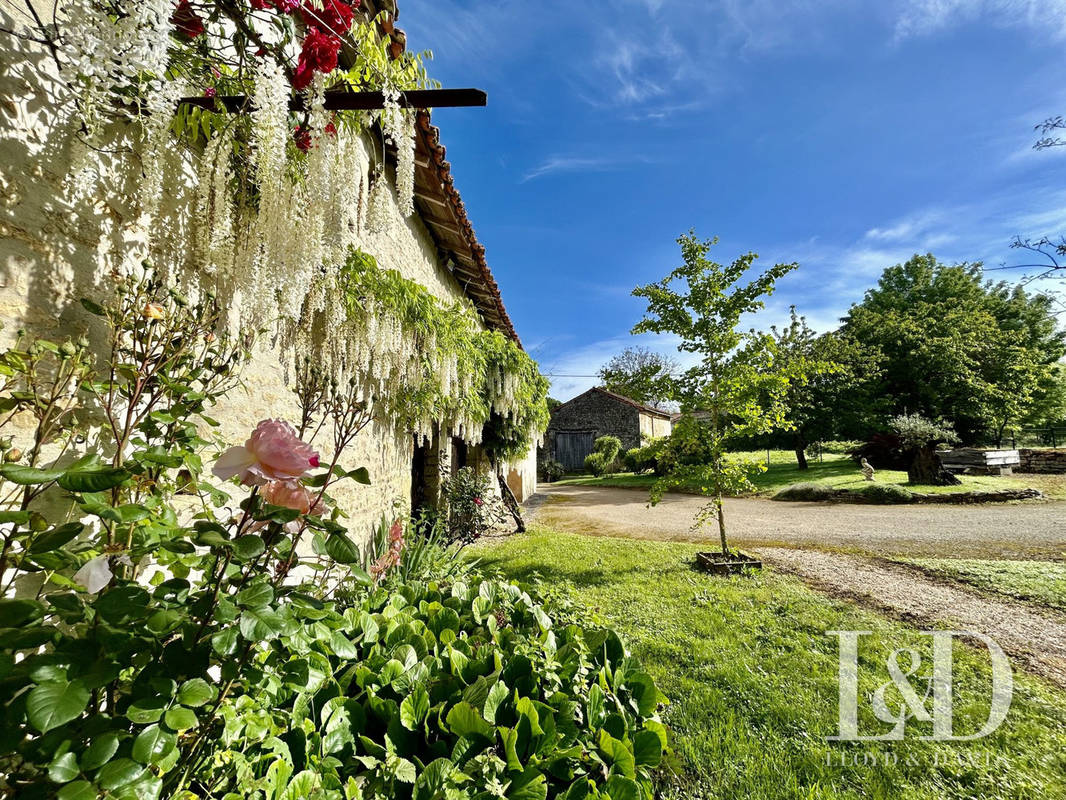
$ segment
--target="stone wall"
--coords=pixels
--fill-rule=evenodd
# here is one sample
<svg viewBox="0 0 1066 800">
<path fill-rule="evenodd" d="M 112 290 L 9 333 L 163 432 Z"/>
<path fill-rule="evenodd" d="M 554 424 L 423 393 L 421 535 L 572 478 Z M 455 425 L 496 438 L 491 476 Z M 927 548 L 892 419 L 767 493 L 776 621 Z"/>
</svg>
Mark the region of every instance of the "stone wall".
<svg viewBox="0 0 1066 800">
<path fill-rule="evenodd" d="M 622 441 L 622 452 L 641 445 L 641 431 L 640 412 L 636 407 L 596 391 L 590 391 L 560 406 L 553 412 L 546 436 L 544 449 L 549 458 L 554 458 L 556 433 L 570 431 L 592 432 L 595 438 L 607 435 L 617 436 Z"/>
<path fill-rule="evenodd" d="M 1018 471 L 1025 473 L 1066 474 L 1066 449 L 1020 449 L 1019 453 L 1021 462 Z"/>
<path fill-rule="evenodd" d="M 105 295 L 108 269 L 134 257 L 142 259 L 146 234 L 137 219 L 136 190 L 140 176 L 138 161 L 122 128 L 110 130 L 116 145 L 110 152 L 87 152 L 76 144 L 69 96 L 43 47 L 4 34 L 0 60 L 0 271 L 0 347 L 8 347 L 18 329 L 47 336 L 79 335 L 89 329 L 90 320 L 77 299 Z M 396 503 L 406 507 L 410 503 L 413 437 L 384 423 L 374 423 L 348 451 L 345 467 L 367 466 L 373 483 L 371 487 L 349 487 L 338 491 L 338 499 L 349 514 L 352 533 L 357 537 Z M 261 338 L 244 376 L 245 384 L 211 413 L 223 423 L 219 433 L 227 443 L 241 443 L 261 418 L 298 418 L 298 412 L 281 354 L 269 338 Z M 403 220 L 394 199 L 390 207 L 390 223 L 383 233 L 365 235 L 362 246 L 386 268 L 395 269 L 449 302 L 462 296 L 462 290 L 449 271 L 439 263 L 436 246 L 418 216 Z M 180 175 L 171 175 L 165 193 L 166 237 L 180 243 L 189 232 L 182 227 L 192 192 Z M 99 166 L 101 173 L 116 176 L 105 192 L 92 192 L 77 200 L 70 190 L 68 177 L 75 164 Z M 362 174 L 368 175 L 374 144 L 368 137 L 364 142 Z M 0 8 L 0 28 L 18 29 L 19 20 Z M 530 472 L 529 465 L 518 464 L 519 484 L 530 493 Z M 328 463 L 330 437 L 327 431 L 315 444 Z M 434 460 L 446 468 L 448 456 L 443 449 Z"/>
</svg>

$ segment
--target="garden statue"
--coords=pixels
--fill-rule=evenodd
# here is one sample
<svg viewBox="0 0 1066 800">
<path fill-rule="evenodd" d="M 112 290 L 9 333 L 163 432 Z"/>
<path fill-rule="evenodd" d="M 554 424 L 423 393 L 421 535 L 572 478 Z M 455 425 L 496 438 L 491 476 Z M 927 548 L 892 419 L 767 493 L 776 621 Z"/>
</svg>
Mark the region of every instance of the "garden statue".
<svg viewBox="0 0 1066 800">
<path fill-rule="evenodd" d="M 865 457 L 861 459 L 860 468 L 865 480 L 870 481 L 874 481 L 875 470 L 873 466 L 869 463 Z"/>
</svg>

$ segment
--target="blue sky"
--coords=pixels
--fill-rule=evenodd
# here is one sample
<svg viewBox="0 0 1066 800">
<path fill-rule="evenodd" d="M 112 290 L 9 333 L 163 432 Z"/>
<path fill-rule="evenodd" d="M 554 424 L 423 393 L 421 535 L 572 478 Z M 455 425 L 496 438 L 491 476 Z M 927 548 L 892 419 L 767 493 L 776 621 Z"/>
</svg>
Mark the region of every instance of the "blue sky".
<svg viewBox="0 0 1066 800">
<path fill-rule="evenodd" d="M 447 87 L 480 87 L 489 93 L 488 109 L 442 109 L 435 112 L 456 180 L 522 341 L 547 373 L 590 375 L 610 356 L 636 341 L 672 353 L 672 342 L 628 335 L 644 309 L 629 291 L 666 274 L 679 260 L 675 237 L 692 227 L 703 237 L 718 236 L 717 261 L 754 249 L 765 261 L 798 261 L 801 267 L 782 282 L 756 326 L 782 322 L 793 303 L 817 330 L 828 330 L 886 267 L 928 250 L 945 261 L 980 260 L 990 267 L 1018 261 L 1007 245 L 1015 234 L 1036 236 L 1066 232 L 1066 149 L 1033 152 L 1034 124 L 1066 110 L 1066 0 L 633 0 L 575 3 L 498 0 L 402 0 L 400 21 L 412 49 L 433 49 L 432 74 Z M 592 378 L 556 378 L 551 393 L 563 401 L 596 383 Z"/>
</svg>

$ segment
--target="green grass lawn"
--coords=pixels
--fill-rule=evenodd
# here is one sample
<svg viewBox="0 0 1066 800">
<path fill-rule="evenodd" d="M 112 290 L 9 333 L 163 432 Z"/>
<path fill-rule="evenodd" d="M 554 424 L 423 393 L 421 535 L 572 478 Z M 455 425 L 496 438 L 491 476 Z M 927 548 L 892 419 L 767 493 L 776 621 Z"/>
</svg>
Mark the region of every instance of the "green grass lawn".
<svg viewBox="0 0 1066 800">
<path fill-rule="evenodd" d="M 913 628 L 813 592 L 795 579 L 768 570 L 755 577 L 717 579 L 690 569 L 695 545 L 584 537 L 535 528 L 532 532 L 474 548 L 484 568 L 521 581 L 539 580 L 548 592 L 573 599 L 619 631 L 672 701 L 663 714 L 675 740 L 676 758 L 673 777 L 666 778 L 665 796 L 764 800 L 862 798 L 1066 798 L 1066 692 L 1016 672 L 1014 703 L 1005 723 L 989 738 L 965 743 L 933 743 L 910 737 L 898 742 L 838 743 L 825 740 L 837 728 L 837 640 L 825 634 L 831 630 L 872 630 L 860 655 L 860 696 L 867 706 L 873 690 L 889 680 L 885 667 L 887 652 L 900 646 L 929 647 Z M 977 729 L 986 715 L 989 678 L 988 662 L 977 650 L 959 644 L 955 649 L 955 723 L 958 734 Z M 908 728 L 912 735 L 929 731 L 925 723 Z"/>
<path fill-rule="evenodd" d="M 896 559 L 902 563 L 913 565 L 933 574 L 939 575 L 970 584 L 980 589 L 1044 605 L 1066 611 L 1066 564 L 1058 562 L 1001 560 L 953 559 L 935 559 Z"/>
<path fill-rule="evenodd" d="M 753 474 L 752 480 L 760 494 L 770 495 L 790 485 L 800 482 L 822 484 L 838 489 L 860 489 L 868 485 L 854 463 L 844 455 L 825 454 L 822 460 L 810 459 L 808 470 L 802 471 L 797 468 L 794 454 L 789 451 L 771 451 L 769 465 L 765 472 Z M 949 493 L 963 491 L 993 491 L 1001 489 L 1034 487 L 1055 498 L 1066 499 L 1066 480 L 1061 476 L 1020 475 L 1010 476 L 960 476 L 961 486 L 939 487 L 915 486 L 909 485 L 906 471 L 880 470 L 875 475 L 875 482 L 898 485 L 921 493 Z M 606 477 L 576 476 L 557 482 L 563 485 L 593 485 L 613 487 L 649 489 L 656 479 L 655 475 L 623 473 Z M 733 454 L 754 463 L 767 464 L 767 451 L 754 451 Z M 698 494 L 698 485 L 688 489 Z"/>
</svg>

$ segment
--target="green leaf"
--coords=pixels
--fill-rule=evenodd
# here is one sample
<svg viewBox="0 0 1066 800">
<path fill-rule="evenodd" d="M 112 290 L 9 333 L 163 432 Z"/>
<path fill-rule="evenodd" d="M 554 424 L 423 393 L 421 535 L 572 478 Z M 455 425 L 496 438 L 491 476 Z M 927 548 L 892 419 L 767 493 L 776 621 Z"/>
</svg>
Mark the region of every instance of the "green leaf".
<svg viewBox="0 0 1066 800">
<path fill-rule="evenodd" d="M 241 634 L 248 640 L 254 642 L 270 640 L 277 637 L 280 633 L 282 625 L 282 620 L 276 613 L 268 609 L 247 609 L 241 616 L 238 623 Z"/>
<path fill-rule="evenodd" d="M 167 726 L 175 731 L 180 732 L 197 726 L 198 722 L 196 715 L 192 710 L 179 706 L 175 706 L 166 711 L 164 717 L 164 721 Z"/>
<path fill-rule="evenodd" d="M 52 482 L 57 480 L 64 475 L 64 469 L 42 469 L 16 464 L 6 464 L 0 467 L 0 476 L 13 483 L 21 485 L 38 485 Z"/>
<path fill-rule="evenodd" d="M 155 764 L 176 748 L 176 735 L 164 730 L 156 723 L 142 730 L 135 740 L 132 749 L 132 757 L 139 762 L 145 764 Z"/>
<path fill-rule="evenodd" d="M 63 475 L 57 481 L 60 486 L 68 491 L 93 493 L 107 490 L 119 486 L 129 478 L 129 474 L 126 470 L 101 463 L 99 455 L 91 454 L 80 459 L 64 471 Z"/>
<path fill-rule="evenodd" d="M 110 760 L 117 751 L 120 743 L 118 734 L 114 732 L 109 732 L 96 737 L 81 755 L 81 769 L 87 773 L 97 769 Z"/>
<path fill-rule="evenodd" d="M 27 716 L 31 724 L 42 733 L 46 733 L 78 717 L 86 710 L 90 697 L 90 692 L 79 679 L 69 682 L 56 680 L 43 683 L 37 686 L 29 693 L 26 703 Z"/>
<path fill-rule="evenodd" d="M 641 730 L 634 735 L 633 750 L 636 764 L 641 766 L 656 767 L 660 764 L 662 757 L 662 745 L 658 733 L 651 730 Z"/>
<path fill-rule="evenodd" d="M 33 540 L 29 548 L 29 553 L 35 555 L 53 551 L 62 547 L 78 536 L 84 529 L 84 524 L 77 522 L 70 522 L 45 532 Z"/>
<path fill-rule="evenodd" d="M 496 714 L 500 704 L 508 698 L 510 692 L 506 684 L 501 680 L 494 684 L 489 691 L 484 704 L 484 717 L 490 724 L 496 724 Z"/>
<path fill-rule="evenodd" d="M 148 517 L 150 513 L 147 509 L 137 504 L 128 504 L 117 506 L 113 506 L 108 503 L 95 500 L 89 500 L 80 504 L 80 508 L 87 513 L 105 520 L 121 524 L 132 524 Z"/>
<path fill-rule="evenodd" d="M 245 534 L 233 540 L 233 551 L 236 558 L 244 561 L 253 559 L 262 554 L 265 550 L 265 544 L 263 539 L 259 536 L 255 534 Z"/>
<path fill-rule="evenodd" d="M 328 536 L 325 543 L 326 552 L 337 563 L 348 565 L 357 564 L 360 560 L 360 554 L 357 546 L 346 534 L 335 532 Z"/>
<path fill-rule="evenodd" d="M 274 591 L 271 585 L 265 582 L 259 582 L 249 586 L 237 593 L 235 600 L 239 606 L 250 608 L 261 608 L 270 605 L 274 599 Z"/>
<path fill-rule="evenodd" d="M 279 800 L 305 800 L 318 795 L 321 789 L 321 777 L 316 771 L 306 770 L 294 776 L 280 795 Z"/>
<path fill-rule="evenodd" d="M 231 655 L 235 652 L 238 638 L 238 629 L 235 627 L 229 627 L 212 635 L 211 640 L 213 650 L 221 656 L 227 656 Z"/>
<path fill-rule="evenodd" d="M 608 780 L 605 787 L 611 800 L 641 800 L 640 787 L 634 780 L 617 775 L 612 775 Z"/>
<path fill-rule="evenodd" d="M 33 600 L 25 599 L 0 599 L 0 627 L 9 628 L 20 627 L 28 622 L 42 618 L 45 610 L 43 605 Z"/>
<path fill-rule="evenodd" d="M 143 724 L 155 723 L 162 718 L 164 710 L 168 702 L 167 698 L 156 696 L 139 699 L 131 704 L 126 711 L 126 717 L 134 723 Z"/>
<path fill-rule="evenodd" d="M 56 795 L 57 800 L 97 800 L 98 796 L 98 792 L 89 781 L 80 780 L 63 787 Z"/>
<path fill-rule="evenodd" d="M 107 312 L 99 303 L 87 298 L 80 298 L 79 302 L 85 310 L 94 315 L 102 317 L 106 316 Z"/>
<path fill-rule="evenodd" d="M 491 739 L 495 729 L 483 719 L 477 710 L 464 701 L 455 705 L 449 712 L 446 719 L 449 729 L 457 736 L 470 738 L 474 736 L 479 736 L 486 739 Z"/>
<path fill-rule="evenodd" d="M 599 749 L 601 754 L 610 765 L 614 774 L 620 774 L 629 778 L 635 777 L 635 760 L 633 754 L 624 742 L 613 737 L 605 730 L 601 729 L 599 735 Z"/>
<path fill-rule="evenodd" d="M 414 732 L 427 718 L 430 711 L 430 701 L 427 691 L 419 684 L 412 693 L 405 697 L 400 706 L 400 719 L 402 726 Z"/>
<path fill-rule="evenodd" d="M 201 678 L 194 678 L 185 682 L 178 691 L 177 699 L 182 705 L 195 708 L 202 706 L 215 697 L 214 689 L 206 681 Z"/>
<path fill-rule="evenodd" d="M 519 776 L 513 779 L 507 791 L 506 796 L 508 800 L 545 800 L 547 793 L 547 786 L 545 776 L 538 770 L 532 766 L 526 768 Z"/>
<path fill-rule="evenodd" d="M 12 511 L 0 511 L 0 524 L 10 524 L 23 525 L 29 522 L 30 518 L 30 511 Z"/>
<path fill-rule="evenodd" d="M 110 762 L 100 769 L 95 779 L 102 788 L 111 791 L 117 790 L 134 782 L 144 773 L 146 767 L 128 758 L 120 758 Z"/>
<path fill-rule="evenodd" d="M 371 485 L 371 481 L 368 469 L 365 467 L 361 467 L 347 472 L 347 476 L 359 483 L 367 486 Z"/>
<path fill-rule="evenodd" d="M 49 779 L 56 783 L 67 783 L 71 781 L 81 773 L 74 753 L 68 751 L 54 759 L 49 766 L 48 771 Z"/>
</svg>

